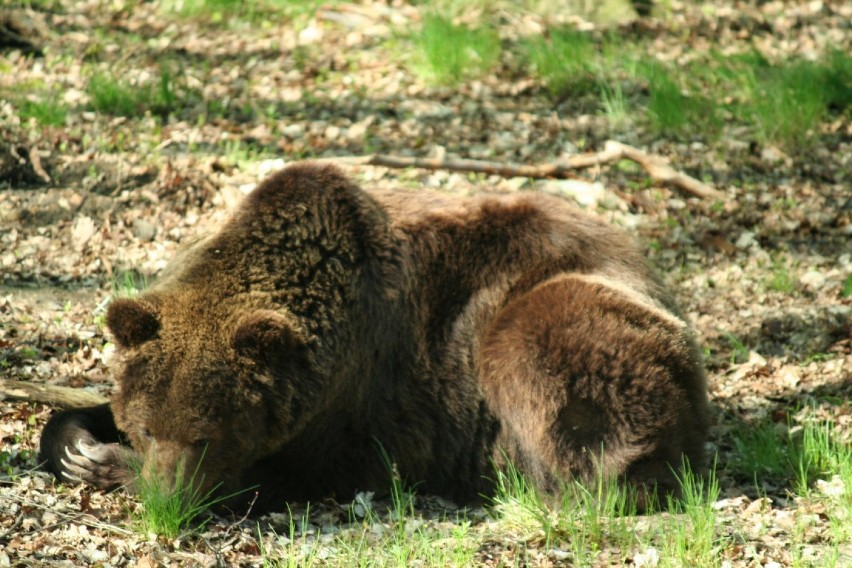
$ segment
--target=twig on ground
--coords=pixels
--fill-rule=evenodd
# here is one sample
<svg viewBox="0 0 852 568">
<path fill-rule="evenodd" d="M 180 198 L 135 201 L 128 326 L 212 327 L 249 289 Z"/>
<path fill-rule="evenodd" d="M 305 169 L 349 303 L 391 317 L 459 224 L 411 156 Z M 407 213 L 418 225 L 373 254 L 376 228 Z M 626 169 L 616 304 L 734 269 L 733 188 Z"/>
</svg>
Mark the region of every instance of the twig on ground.
<svg viewBox="0 0 852 568">
<path fill-rule="evenodd" d="M 73 522 L 78 522 L 89 527 L 124 535 L 132 535 L 133 531 L 102 522 L 89 513 L 83 512 L 68 514 L 56 511 L 54 507 L 48 507 L 35 501 L 19 496 L 15 496 L 15 500 L 19 503 L 38 510 L 54 512 L 59 519 L 55 522 L 18 532 L 14 532 L 19 527 L 21 523 L 17 519 L 9 529 L 0 536 L 0 541 L 10 538 L 14 534 L 14 536 L 24 536 L 32 534 L 43 534 L 50 530 L 67 525 Z M 19 518 L 23 521 L 23 512 Z"/>
<path fill-rule="evenodd" d="M 637 148 L 615 141 L 608 141 L 601 152 L 573 156 L 565 160 L 548 164 L 530 165 L 462 159 L 444 159 L 414 158 L 377 154 L 366 156 L 344 157 L 321 160 L 340 164 L 361 166 L 366 165 L 399 168 L 415 167 L 423 169 L 457 171 L 490 174 L 509 177 L 550 178 L 570 178 L 576 171 L 616 162 L 625 159 L 632 161 L 641 166 L 652 179 L 694 196 L 702 198 L 725 199 L 724 194 L 704 183 L 688 175 L 671 168 L 662 157 L 649 154 Z"/>
<path fill-rule="evenodd" d="M 45 170 L 41 162 L 41 157 L 37 146 L 30 147 L 29 154 L 30 162 L 35 173 L 47 183 L 49 183 L 53 180 Z"/>
<path fill-rule="evenodd" d="M 259 495 L 256 491 L 250 504 L 244 515 L 240 519 L 232 521 L 220 539 L 224 541 L 218 547 L 214 547 L 208 538 L 202 534 L 201 538 L 212 552 L 216 558 L 217 566 L 227 566 L 222 555 L 222 551 L 241 538 L 242 532 L 227 540 L 225 540 L 230 534 L 234 528 L 239 526 L 248 519 Z"/>
<path fill-rule="evenodd" d="M 23 512 L 19 512 L 15 519 L 15 520 L 6 531 L 0 534 L 0 543 L 6 543 L 17 530 L 21 526 L 24 516 Z"/>
</svg>

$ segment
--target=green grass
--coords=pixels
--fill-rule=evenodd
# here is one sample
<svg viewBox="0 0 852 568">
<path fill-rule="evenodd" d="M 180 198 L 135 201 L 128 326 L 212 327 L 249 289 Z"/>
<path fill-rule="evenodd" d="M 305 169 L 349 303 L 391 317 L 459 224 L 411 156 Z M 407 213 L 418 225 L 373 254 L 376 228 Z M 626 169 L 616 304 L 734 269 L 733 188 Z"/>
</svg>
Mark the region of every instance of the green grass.
<svg viewBox="0 0 852 568">
<path fill-rule="evenodd" d="M 184 107 L 195 94 L 179 80 L 184 75 L 175 73 L 169 65 L 161 65 L 153 81 L 138 85 L 134 85 L 112 73 L 97 72 L 92 75 L 87 85 L 87 91 L 90 97 L 90 106 L 95 112 L 131 118 L 143 116 L 147 111 L 164 118 Z"/>
<path fill-rule="evenodd" d="M 825 514 L 829 521 L 830 541 L 834 544 L 848 543 L 852 537 L 852 444 L 838 440 L 835 426 L 828 422 L 808 422 L 803 426 L 799 443 L 800 449 L 798 456 L 798 477 L 796 485 L 796 494 L 825 503 Z"/>
<path fill-rule="evenodd" d="M 721 551 L 724 547 L 722 541 L 716 530 L 716 513 L 714 505 L 719 499 L 720 490 L 714 467 L 705 479 L 693 473 L 687 463 L 683 465 L 679 479 L 683 496 L 678 499 L 669 496 L 668 507 L 673 516 L 665 532 L 665 546 L 666 556 L 663 562 L 663 566 L 717 566 L 721 560 Z"/>
<path fill-rule="evenodd" d="M 621 551 L 626 561 L 626 554 L 638 543 L 634 523 L 637 507 L 636 495 L 630 487 L 621 485 L 616 478 L 608 478 L 598 475 L 593 486 L 589 487 L 578 482 L 571 483 L 564 489 L 557 525 L 561 534 L 566 535 L 575 564 L 588 565 L 592 563 L 596 555 L 604 549 L 614 547 Z M 648 512 L 653 512 L 655 508 L 651 506 Z"/>
<path fill-rule="evenodd" d="M 310 514 L 306 511 L 297 527 L 293 514 L 289 514 L 289 533 L 285 546 L 274 550 L 265 544 L 263 535 L 259 533 L 259 541 L 264 567 L 287 567 L 320 565 L 347 566 L 453 566 L 461 568 L 473 565 L 479 541 L 471 533 L 471 523 L 462 514 L 454 520 L 437 521 L 424 519 L 416 512 L 414 492 L 405 486 L 394 465 L 386 454 L 380 450 L 391 474 L 390 501 L 383 513 L 372 501 L 372 494 L 357 498 L 364 511 L 356 516 L 351 507 L 349 523 L 342 531 L 326 526 L 330 534 L 322 535 L 320 527 L 309 525 Z"/>
<path fill-rule="evenodd" d="M 392 522 L 391 540 L 396 548 L 403 548 L 405 543 L 407 519 L 414 516 L 414 492 L 406 488 L 400 475 L 397 466 L 381 445 L 377 444 L 383 461 L 390 474 L 391 480 L 391 499 L 392 507 L 389 511 L 389 517 Z"/>
<path fill-rule="evenodd" d="M 672 136 L 703 134 L 706 138 L 715 138 L 721 127 L 721 120 L 712 99 L 697 93 L 697 88 L 693 87 L 689 93 L 674 74 L 660 64 L 643 65 L 643 72 L 648 79 L 650 96 L 647 105 L 648 118 L 652 128 L 662 134 Z"/>
<path fill-rule="evenodd" d="M 715 52 L 680 67 L 658 61 L 647 53 L 648 45 L 627 45 L 616 36 L 594 41 L 591 35 L 571 28 L 554 28 L 542 36 L 523 40 L 520 47 L 526 63 L 543 82 L 552 97 L 558 99 L 596 94 L 600 108 L 614 126 L 630 123 L 631 113 L 646 112 L 649 126 L 659 135 L 674 138 L 698 138 L 713 142 L 722 136 L 727 123 L 747 128 L 755 141 L 780 147 L 788 151 L 807 146 L 819 132 L 820 125 L 833 115 L 852 115 L 849 111 L 852 101 L 852 56 L 835 50 L 818 61 L 790 60 L 771 63 L 756 51 L 725 57 Z"/>
<path fill-rule="evenodd" d="M 840 543 L 852 541 L 852 452 L 847 444 L 841 455 L 842 459 L 836 478 L 832 477 L 831 481 L 839 480 L 843 491 L 838 494 L 832 495 L 833 505 L 829 510 L 829 526 L 833 542 Z"/>
<path fill-rule="evenodd" d="M 824 81 L 826 88 L 826 99 L 830 110 L 848 114 L 852 106 L 852 55 L 839 49 L 831 52 L 825 59 L 824 65 L 825 73 Z"/>
<path fill-rule="evenodd" d="M 796 62 L 768 69 L 758 80 L 751 95 L 750 108 L 758 140 L 764 143 L 778 144 L 788 149 L 803 145 L 814 132 L 826 113 L 828 100 L 826 96 L 823 67 L 811 62 Z"/>
<path fill-rule="evenodd" d="M 590 485 L 568 484 L 557 502 L 543 497 L 520 471 L 509 465 L 496 473 L 497 490 L 492 504 L 504 546 L 513 547 L 515 562 L 523 562 L 527 548 L 562 550 L 574 566 L 588 566 L 606 557 L 610 563 L 624 563 L 649 547 L 659 551 L 659 566 L 718 566 L 730 538 L 722 531 L 715 505 L 721 493 L 714 466 L 706 477 L 696 475 L 685 465 L 677 476 L 681 486 L 681 497 L 667 497 L 666 513 L 635 516 L 635 494 L 621 488 L 615 480 L 600 478 Z M 385 509 L 366 499 L 366 514 L 351 516 L 346 526 L 312 525 L 309 511 L 299 519 L 290 514 L 285 536 L 257 534 L 263 565 L 269 567 L 330 565 L 337 566 L 471 566 L 493 528 L 486 524 L 474 525 L 462 516 L 452 521 L 429 520 L 421 516 L 422 507 L 415 506 L 415 493 L 405 485 L 391 462 L 390 499 Z M 852 537 L 852 500 L 847 492 L 826 490 L 821 483 L 829 480 L 836 486 L 852 483 L 852 453 L 848 444 L 838 443 L 831 425 L 819 422 L 807 423 L 800 429 L 781 430 L 769 422 L 745 427 L 735 435 L 735 453 L 744 455 L 737 466 L 748 479 L 755 476 L 789 484 L 799 496 L 824 501 L 829 523 L 828 545 L 835 547 L 820 557 L 830 561 L 831 551 Z M 181 506 L 159 504 L 163 499 L 155 485 L 154 497 L 145 501 L 142 511 L 153 511 L 158 520 L 142 526 L 146 532 L 176 535 L 186 533 L 196 520 L 181 520 L 181 511 L 197 516 L 207 505 L 196 497 L 184 498 Z M 792 544 L 803 551 L 805 529 Z M 183 495 L 180 490 L 166 496 Z"/>
<path fill-rule="evenodd" d="M 25 99 L 21 101 L 19 108 L 19 116 L 22 121 L 33 119 L 40 125 L 45 126 L 64 126 L 68 112 L 67 107 L 56 94 L 50 94 L 39 100 L 33 100 Z"/>
<path fill-rule="evenodd" d="M 136 296 L 142 291 L 147 288 L 148 284 L 146 276 L 134 270 L 116 271 L 112 283 L 113 297 L 122 298 L 131 298 Z"/>
<path fill-rule="evenodd" d="M 87 91 L 91 98 L 91 106 L 96 112 L 121 116 L 132 117 L 142 112 L 142 100 L 137 89 L 126 82 L 106 73 L 98 72 L 90 78 L 87 87 Z"/>
<path fill-rule="evenodd" d="M 845 278 L 843 284 L 841 294 L 843 298 L 849 298 L 852 294 L 852 273 Z"/>
<path fill-rule="evenodd" d="M 261 23 L 271 17 L 278 17 L 291 18 L 315 12 L 321 6 L 333 5 L 336 0 L 164 0 L 161 4 L 161 8 L 167 12 L 177 13 L 181 16 L 202 19 L 215 24 L 233 19 Z"/>
<path fill-rule="evenodd" d="M 549 37 L 537 37 L 527 40 L 524 46 L 526 57 L 538 76 L 543 80 L 550 95 L 556 98 L 561 98 L 571 95 L 581 95 L 599 90 L 595 75 L 594 64 L 596 57 L 595 47 L 588 34 L 571 28 L 559 28 L 550 31 Z"/>
<path fill-rule="evenodd" d="M 195 474 L 188 480 L 184 480 L 178 472 L 173 490 L 158 477 L 140 477 L 137 487 L 137 494 L 142 506 L 134 513 L 138 531 L 143 534 L 153 533 L 171 539 L 176 538 L 189 529 L 193 522 L 220 499 L 213 498 L 213 490 L 203 494 L 199 493 L 193 486 Z"/>
<path fill-rule="evenodd" d="M 612 127 L 620 128 L 630 123 L 630 114 L 629 103 L 620 82 L 615 81 L 610 83 L 604 83 L 600 85 L 600 99 L 604 114 Z"/>
<path fill-rule="evenodd" d="M 264 568 L 297 568 L 314 566 L 318 561 L 319 547 L 315 545 L 317 535 L 309 535 L 308 531 L 310 515 L 310 503 L 308 503 L 305 512 L 300 520 L 298 528 L 295 518 L 288 504 L 288 521 L 287 544 L 286 549 L 281 557 L 276 557 L 264 543 L 264 539 L 258 524 L 258 543 Z"/>
<path fill-rule="evenodd" d="M 597 102 L 598 108 L 614 127 L 623 127 L 644 111 L 649 125 L 658 136 L 698 139 L 714 142 L 722 137 L 729 125 L 747 129 L 754 140 L 765 145 L 776 145 L 788 151 L 807 146 L 830 116 L 849 114 L 852 96 L 852 56 L 836 49 L 817 62 L 794 59 L 772 63 L 756 51 L 728 56 L 713 52 L 676 68 L 673 64 L 660 62 L 649 53 L 647 44 L 627 43 L 617 36 L 606 36 L 601 39 L 570 27 L 553 27 L 543 34 L 522 39 L 513 47 L 521 62 L 520 72 L 531 73 L 541 80 L 550 96 L 560 101 L 569 97 L 586 97 Z M 495 33 L 485 29 L 476 30 L 453 24 L 447 15 L 462 10 L 454 5 L 454 9 L 427 16 L 421 33 L 414 39 L 419 52 L 417 70 L 435 83 L 450 85 L 493 68 L 501 47 Z"/>
<path fill-rule="evenodd" d="M 10 7 L 21 6 L 32 9 L 36 9 L 48 11 L 49 10 L 54 10 L 61 6 L 61 0 L 4 0 L 3 4 Z"/>
<path fill-rule="evenodd" d="M 788 487 L 790 492 L 801 498 L 825 502 L 825 513 L 828 518 L 832 542 L 837 543 L 847 542 L 852 536 L 852 494 L 849 490 L 852 485 L 852 445 L 839 440 L 834 425 L 827 422 L 806 422 L 800 428 L 779 426 L 767 420 L 751 424 L 745 424 L 733 433 L 733 458 L 729 470 L 736 478 L 753 480 L 756 485 L 764 484 Z M 765 489 L 758 485 L 757 489 L 761 495 Z"/>
<path fill-rule="evenodd" d="M 557 535 L 557 520 L 555 514 L 545 503 L 542 496 L 534 486 L 508 459 L 504 467 L 496 469 L 496 485 L 495 494 L 491 500 L 493 507 L 507 527 L 524 531 L 542 531 L 546 545 L 552 543 Z"/>
<path fill-rule="evenodd" d="M 101 301 L 93 310 L 93 321 L 99 329 L 103 329 L 105 325 L 105 320 L 106 312 L 110 302 L 116 298 L 134 298 L 148 285 L 146 276 L 133 270 L 115 272 L 111 284 L 112 292 Z"/>
<path fill-rule="evenodd" d="M 717 564 L 724 542 L 716 529 L 716 513 L 714 507 L 720 492 L 714 469 L 705 477 L 694 474 L 686 464 L 679 475 L 682 497 L 667 496 L 667 514 L 655 515 L 659 510 L 652 500 L 646 511 L 650 516 L 637 516 L 637 493 L 614 479 L 600 476 L 589 486 L 574 481 L 565 486 L 558 506 L 550 505 L 518 470 L 510 465 L 497 472 L 497 489 L 493 502 L 494 510 L 500 518 L 501 524 L 513 533 L 526 535 L 526 539 L 536 540 L 535 533 L 539 532 L 546 548 L 558 548 L 567 551 L 574 566 L 595 565 L 601 554 L 607 554 L 611 562 L 619 558 L 623 564 L 639 550 L 650 545 L 664 552 L 661 562 L 668 566 L 708 566 Z"/>
<path fill-rule="evenodd" d="M 202 529 L 210 517 L 199 522 L 199 518 L 213 506 L 234 496 L 250 490 L 251 488 L 224 496 L 215 496 L 218 485 L 203 493 L 195 486 L 196 480 L 203 481 L 203 475 L 199 477 L 200 467 L 204 457 L 203 454 L 189 479 L 184 478 L 184 461 L 179 459 L 173 476 L 165 476 L 158 474 L 139 476 L 135 486 L 137 496 L 142 506 L 134 512 L 136 528 L 142 534 L 156 534 L 171 539 L 177 538 L 188 531 Z M 141 472 L 141 464 L 137 463 L 132 466 Z"/>
<path fill-rule="evenodd" d="M 206 15 L 213 19 L 221 18 L 224 15 L 230 15 L 238 13 L 241 7 L 246 7 L 250 10 L 257 7 L 260 3 L 255 0 L 249 0 L 245 1 L 235 0 L 168 0 L 163 2 L 163 6 L 169 9 L 185 15 Z"/>
<path fill-rule="evenodd" d="M 706 89 L 713 100 L 724 101 L 725 112 L 736 122 L 750 128 L 756 141 L 765 144 L 776 145 L 789 151 L 808 146 L 819 132 L 819 125 L 832 114 L 848 114 L 852 97 L 852 56 L 838 51 L 833 51 L 817 62 L 793 59 L 771 63 L 757 51 L 726 57 L 714 53 L 706 60 L 693 63 L 686 74 L 696 78 L 698 84 Z"/>
<path fill-rule="evenodd" d="M 788 432 L 787 426 L 777 424 L 767 420 L 752 424 L 743 424 L 733 432 L 733 459 L 730 465 L 731 472 L 741 479 L 757 483 L 788 484 L 794 479 L 797 473 L 798 452 Z M 764 491 L 758 486 L 759 493 Z"/>
<path fill-rule="evenodd" d="M 414 39 L 417 52 L 415 70 L 428 80 L 437 84 L 454 85 L 465 79 L 484 75 L 494 67 L 500 57 L 500 43 L 496 32 L 488 28 L 473 29 L 463 25 L 457 25 L 443 16 L 432 14 L 425 17 L 422 30 Z"/>
<path fill-rule="evenodd" d="M 730 332 L 723 332 L 722 336 L 732 349 L 730 360 L 731 364 L 738 364 L 746 362 L 748 359 L 750 350 L 740 339 Z"/>
<path fill-rule="evenodd" d="M 273 157 L 273 155 L 269 153 L 263 148 L 253 144 L 239 140 L 234 141 L 228 140 L 224 142 L 224 148 L 223 155 L 226 162 L 236 166 L 243 167 L 248 164 Z"/>
<path fill-rule="evenodd" d="M 771 270 L 771 275 L 766 281 L 765 285 L 768 290 L 788 294 L 792 294 L 796 288 L 796 284 L 794 279 L 790 274 L 789 270 L 784 262 L 780 260 L 775 260 L 772 265 Z"/>
<path fill-rule="evenodd" d="M 826 422 L 809 422 L 804 425 L 801 434 L 800 451 L 798 457 L 798 484 L 802 494 L 806 493 L 806 488 L 813 484 L 816 479 L 827 479 L 834 475 L 848 475 L 852 469 L 852 446 L 842 443 L 836 439 L 833 425 Z"/>
</svg>

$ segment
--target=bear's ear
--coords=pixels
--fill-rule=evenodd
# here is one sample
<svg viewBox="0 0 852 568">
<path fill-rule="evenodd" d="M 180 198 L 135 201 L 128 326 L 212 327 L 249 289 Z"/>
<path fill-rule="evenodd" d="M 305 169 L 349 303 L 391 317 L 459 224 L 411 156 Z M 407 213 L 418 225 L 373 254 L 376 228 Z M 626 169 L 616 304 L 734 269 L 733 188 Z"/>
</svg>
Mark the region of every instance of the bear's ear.
<svg viewBox="0 0 852 568">
<path fill-rule="evenodd" d="M 111 302 L 106 315 L 106 322 L 119 347 L 127 348 L 139 345 L 155 337 L 159 331 L 160 325 L 157 312 L 149 303 L 137 300 L 125 299 L 119 299 Z"/>
<path fill-rule="evenodd" d="M 240 320 L 232 337 L 231 343 L 233 348 L 241 355 L 248 357 L 256 361 L 272 362 L 277 360 L 290 358 L 299 353 L 304 345 L 304 341 L 293 324 L 292 320 L 285 315 L 271 310 L 258 310 L 249 314 Z"/>
</svg>

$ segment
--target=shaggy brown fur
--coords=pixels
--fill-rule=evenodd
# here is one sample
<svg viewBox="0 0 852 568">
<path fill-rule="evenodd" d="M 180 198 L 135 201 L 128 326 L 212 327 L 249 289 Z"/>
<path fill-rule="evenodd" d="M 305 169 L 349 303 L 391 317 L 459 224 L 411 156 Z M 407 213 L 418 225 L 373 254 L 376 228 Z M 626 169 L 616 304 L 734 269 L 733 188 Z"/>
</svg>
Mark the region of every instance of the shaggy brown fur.
<svg viewBox="0 0 852 568">
<path fill-rule="evenodd" d="M 351 498 L 357 490 L 385 489 L 389 474 L 376 449 L 378 443 L 394 460 L 400 473 L 421 490 L 467 501 L 491 489 L 492 461 L 508 456 L 545 490 L 556 490 L 562 480 L 592 476 L 598 467 L 637 484 L 675 485 L 672 471 L 684 457 L 700 466 L 707 427 L 705 383 L 694 341 L 668 295 L 650 273 L 639 252 L 625 235 L 553 198 L 533 194 L 467 199 L 417 192 L 363 192 L 332 167 L 300 163 L 262 182 L 222 230 L 195 245 L 158 285 L 137 298 L 114 301 L 106 320 L 120 349 L 119 388 L 111 406 L 117 428 L 99 427 L 110 418 L 105 407 L 57 415 L 43 434 L 41 452 L 62 479 L 81 479 L 102 487 L 133 479 L 116 444 L 126 437 L 145 462 L 144 472 L 171 476 L 182 457 L 191 473 L 201 459 L 204 489 L 220 483 L 224 492 L 258 484 L 266 506 L 282 508 L 285 499 Z"/>
</svg>

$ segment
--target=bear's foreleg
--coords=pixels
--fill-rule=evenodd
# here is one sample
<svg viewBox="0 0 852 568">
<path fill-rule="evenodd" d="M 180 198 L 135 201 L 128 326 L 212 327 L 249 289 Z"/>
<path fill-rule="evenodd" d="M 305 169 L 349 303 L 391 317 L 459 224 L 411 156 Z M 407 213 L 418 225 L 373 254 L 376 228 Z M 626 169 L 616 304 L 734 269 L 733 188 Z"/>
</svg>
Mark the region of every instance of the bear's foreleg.
<svg viewBox="0 0 852 568">
<path fill-rule="evenodd" d="M 40 459 L 45 462 L 46 468 L 55 474 L 60 481 L 74 483 L 84 482 L 101 489 L 110 489 L 131 483 L 137 477 L 131 465 L 136 456 L 115 424 L 109 403 L 92 407 L 66 410 L 52 416 L 45 427 L 40 440 Z"/>
</svg>

